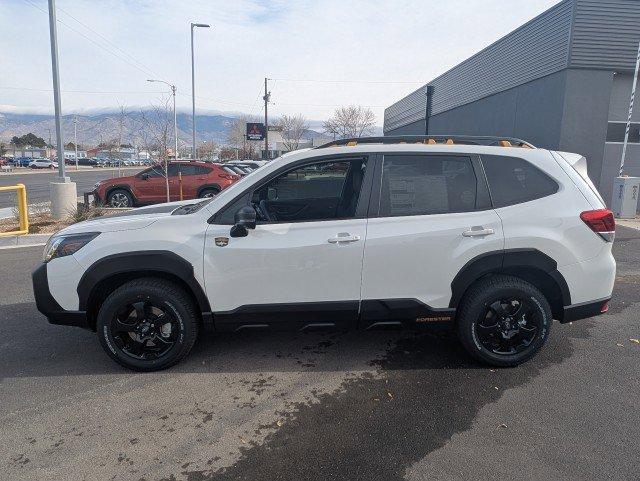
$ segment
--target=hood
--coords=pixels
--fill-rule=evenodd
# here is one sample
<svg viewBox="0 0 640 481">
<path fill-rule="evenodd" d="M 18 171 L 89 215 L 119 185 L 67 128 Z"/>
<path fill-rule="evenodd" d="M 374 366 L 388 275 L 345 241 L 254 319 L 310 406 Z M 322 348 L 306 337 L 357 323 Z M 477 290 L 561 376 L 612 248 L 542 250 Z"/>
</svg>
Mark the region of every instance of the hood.
<svg viewBox="0 0 640 481">
<path fill-rule="evenodd" d="M 196 200 L 180 201 L 132 209 L 128 211 L 96 218 L 71 225 L 61 230 L 58 234 L 68 234 L 94 231 L 105 232 L 114 232 L 141 229 L 147 227 L 152 224 L 160 218 L 170 216 L 173 212 L 182 207 L 196 204 L 202 200 L 198 199 Z"/>
</svg>

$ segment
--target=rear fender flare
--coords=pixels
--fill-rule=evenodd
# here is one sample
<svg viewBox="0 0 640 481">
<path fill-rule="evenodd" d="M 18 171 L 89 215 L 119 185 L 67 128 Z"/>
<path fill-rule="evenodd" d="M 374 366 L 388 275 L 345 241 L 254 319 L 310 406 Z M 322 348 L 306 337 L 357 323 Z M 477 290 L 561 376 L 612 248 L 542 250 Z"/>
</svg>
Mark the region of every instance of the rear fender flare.
<svg viewBox="0 0 640 481">
<path fill-rule="evenodd" d="M 557 262 L 550 257 L 537 249 L 510 249 L 499 251 L 489 252 L 476 257 L 467 262 L 451 282 L 451 290 L 452 294 L 449 307 L 456 307 L 459 303 L 467 290 L 475 281 L 486 275 L 508 271 L 517 274 L 517 268 L 534 269 L 551 277 L 560 290 L 563 306 L 571 305 L 571 298 L 569 289 L 565 279 L 557 269 Z"/>
</svg>

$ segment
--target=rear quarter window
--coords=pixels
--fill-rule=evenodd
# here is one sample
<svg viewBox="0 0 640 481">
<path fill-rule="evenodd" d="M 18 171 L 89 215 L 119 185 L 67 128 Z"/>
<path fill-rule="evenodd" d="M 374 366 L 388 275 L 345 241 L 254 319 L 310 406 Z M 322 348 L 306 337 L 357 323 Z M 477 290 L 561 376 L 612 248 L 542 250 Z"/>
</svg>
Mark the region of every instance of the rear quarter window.
<svg viewBox="0 0 640 481">
<path fill-rule="evenodd" d="M 520 158 L 503 156 L 482 155 L 481 159 L 488 182 L 492 201 L 495 208 L 518 204 L 545 197 L 556 193 L 559 188 L 557 182 L 532 164 Z"/>
</svg>

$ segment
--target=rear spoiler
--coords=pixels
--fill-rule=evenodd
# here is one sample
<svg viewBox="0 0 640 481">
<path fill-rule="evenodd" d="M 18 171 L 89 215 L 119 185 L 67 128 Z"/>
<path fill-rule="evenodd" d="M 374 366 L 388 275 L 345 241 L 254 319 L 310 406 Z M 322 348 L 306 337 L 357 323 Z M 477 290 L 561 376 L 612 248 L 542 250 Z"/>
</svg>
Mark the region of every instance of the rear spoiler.
<svg viewBox="0 0 640 481">
<path fill-rule="evenodd" d="M 570 166 L 580 177 L 588 187 L 591 193 L 599 200 L 603 207 L 607 205 L 604 200 L 593 183 L 588 174 L 588 168 L 587 159 L 580 154 L 574 153 L 556 151 L 552 152 L 561 166 L 563 164 Z"/>
</svg>

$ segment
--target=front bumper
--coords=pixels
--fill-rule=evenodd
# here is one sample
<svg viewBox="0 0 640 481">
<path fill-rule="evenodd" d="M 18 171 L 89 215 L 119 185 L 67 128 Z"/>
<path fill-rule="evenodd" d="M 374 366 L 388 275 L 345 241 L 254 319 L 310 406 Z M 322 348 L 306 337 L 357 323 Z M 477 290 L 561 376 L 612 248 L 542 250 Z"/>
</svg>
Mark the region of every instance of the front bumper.
<svg viewBox="0 0 640 481">
<path fill-rule="evenodd" d="M 49 289 L 47 274 L 47 264 L 42 263 L 32 273 L 33 290 L 37 309 L 44 315 L 45 315 L 50 323 L 58 325 L 65 325 L 89 328 L 86 311 L 69 311 L 62 308 L 54 298 Z"/>
</svg>

